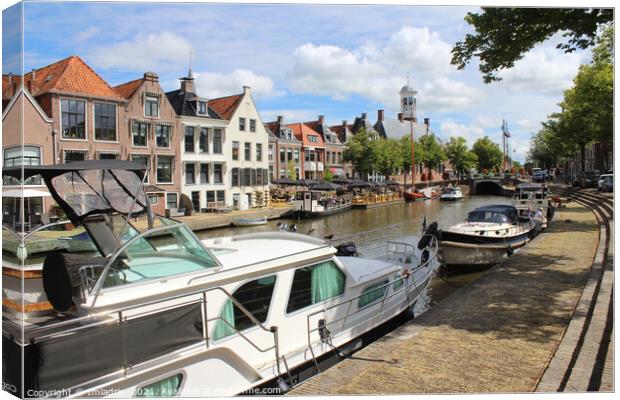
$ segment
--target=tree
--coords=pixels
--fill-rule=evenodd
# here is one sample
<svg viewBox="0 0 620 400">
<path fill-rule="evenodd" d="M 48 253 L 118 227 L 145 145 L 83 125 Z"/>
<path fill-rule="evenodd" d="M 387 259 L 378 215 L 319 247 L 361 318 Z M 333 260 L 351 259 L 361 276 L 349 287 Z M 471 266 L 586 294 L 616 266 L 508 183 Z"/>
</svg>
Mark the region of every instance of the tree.
<svg viewBox="0 0 620 400">
<path fill-rule="evenodd" d="M 404 184 L 408 183 L 407 182 L 407 173 L 412 167 L 411 141 L 411 139 L 409 135 L 401 137 L 399 144 L 401 149 L 402 159 L 402 163 L 401 167 L 403 168 L 404 172 Z"/>
<path fill-rule="evenodd" d="M 556 47 L 570 53 L 578 49 L 585 49 L 594 45 L 598 28 L 613 22 L 613 9 L 573 8 L 483 8 L 481 13 L 468 13 L 464 19 L 475 28 L 475 34 L 467 34 L 464 40 L 457 42 L 452 50 L 452 64 L 457 65 L 458 69 L 464 69 L 474 56 L 479 58 L 479 68 L 485 83 L 500 80 L 496 73 L 501 70 L 510 68 L 536 45 L 546 40 L 556 33 L 561 31 L 567 40 Z"/>
<path fill-rule="evenodd" d="M 375 164 L 375 147 L 370 134 L 363 129 L 356 133 L 347 143 L 343 155 L 343 159 L 351 163 L 362 179 L 366 180 L 368 175 L 373 172 Z"/>
<path fill-rule="evenodd" d="M 460 180 L 462 175 L 465 174 L 475 167 L 477 159 L 476 155 L 467 148 L 466 141 L 463 137 L 451 137 L 445 148 L 447 158 L 450 162 L 457 173 L 458 179 Z"/>
<path fill-rule="evenodd" d="M 557 164 L 561 156 L 564 152 L 560 139 L 553 129 L 553 124 L 549 123 L 543 125 L 543 128 L 538 132 L 532 136 L 530 144 L 530 149 L 527 156 L 528 160 L 532 162 L 539 167 L 546 169 L 551 167 Z"/>
<path fill-rule="evenodd" d="M 429 169 L 429 175 L 432 174 L 432 169 L 437 167 L 441 161 L 446 160 L 446 155 L 441 145 L 437 141 L 433 134 L 425 134 L 420 137 L 416 148 L 414 157 L 416 162 L 420 160 L 423 165 Z M 432 179 L 432 175 L 429 180 L 430 182 Z"/>
<path fill-rule="evenodd" d="M 376 170 L 384 176 L 388 177 L 392 175 L 402 167 L 403 163 L 403 152 L 400 143 L 394 139 L 379 139 L 374 142 L 375 152 L 374 157 Z"/>
<path fill-rule="evenodd" d="M 476 155 L 478 162 L 478 171 L 487 170 L 491 170 L 501 167 L 503 160 L 503 154 L 499 147 L 499 145 L 491 141 L 488 136 L 486 136 L 477 140 L 472 147 L 472 152 Z"/>
<path fill-rule="evenodd" d="M 331 182 L 334 176 L 330 170 L 331 169 L 325 169 L 323 179 L 324 180 L 328 182 Z"/>
<path fill-rule="evenodd" d="M 289 160 L 287 164 L 287 168 L 286 169 L 287 173 L 287 177 L 291 179 L 296 179 L 297 177 L 297 169 L 295 164 L 293 160 Z"/>
<path fill-rule="evenodd" d="M 519 161 L 515 160 L 513 160 L 512 163 L 512 168 L 516 171 L 518 172 L 522 167 L 521 163 Z"/>
</svg>

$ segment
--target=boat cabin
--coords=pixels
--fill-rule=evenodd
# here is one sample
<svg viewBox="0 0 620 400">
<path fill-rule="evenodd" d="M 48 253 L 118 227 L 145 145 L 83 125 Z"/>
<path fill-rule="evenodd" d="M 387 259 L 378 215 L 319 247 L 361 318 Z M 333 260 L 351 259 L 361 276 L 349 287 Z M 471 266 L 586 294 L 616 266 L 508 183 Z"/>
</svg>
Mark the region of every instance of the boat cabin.
<svg viewBox="0 0 620 400">
<path fill-rule="evenodd" d="M 518 214 L 516 208 L 512 206 L 494 205 L 492 206 L 487 206 L 475 209 L 468 214 L 467 221 L 469 223 L 482 223 L 505 224 L 511 224 L 515 225 L 518 224 L 519 220 Z"/>
</svg>

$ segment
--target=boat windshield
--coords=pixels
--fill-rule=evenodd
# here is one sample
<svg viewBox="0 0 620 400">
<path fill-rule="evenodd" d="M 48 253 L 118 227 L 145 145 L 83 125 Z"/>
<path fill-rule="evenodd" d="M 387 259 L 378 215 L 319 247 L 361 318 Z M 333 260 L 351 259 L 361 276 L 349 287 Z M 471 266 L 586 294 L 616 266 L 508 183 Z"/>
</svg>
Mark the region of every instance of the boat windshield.
<svg viewBox="0 0 620 400">
<path fill-rule="evenodd" d="M 141 234 L 133 225 L 121 236 L 122 242 L 128 244 L 126 250 L 115 255 L 107 274 L 102 283 L 104 288 L 136 283 L 153 279 L 158 279 L 221 266 L 209 249 L 204 246 L 188 227 L 183 224 L 161 217 L 157 217 L 153 228 Z"/>
<path fill-rule="evenodd" d="M 476 210 L 469 213 L 467 221 L 470 222 L 476 222 L 499 223 L 511 223 L 513 222 L 508 215 L 499 212 L 493 211 L 480 211 Z"/>
</svg>

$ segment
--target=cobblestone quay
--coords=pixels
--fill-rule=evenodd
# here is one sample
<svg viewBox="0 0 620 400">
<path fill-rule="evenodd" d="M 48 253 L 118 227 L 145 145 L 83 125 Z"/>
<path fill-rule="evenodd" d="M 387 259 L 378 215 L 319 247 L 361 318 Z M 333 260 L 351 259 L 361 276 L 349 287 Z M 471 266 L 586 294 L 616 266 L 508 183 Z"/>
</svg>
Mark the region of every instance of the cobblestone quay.
<svg viewBox="0 0 620 400">
<path fill-rule="evenodd" d="M 566 329 L 587 279 L 597 247 L 599 232 L 595 217 L 591 211 L 574 202 L 567 207 L 560 209 L 548 229 L 520 251 L 501 264 L 483 274 L 481 278 L 456 292 L 424 314 L 293 389 L 289 395 L 435 393 L 528 392 L 535 389 Z"/>
</svg>

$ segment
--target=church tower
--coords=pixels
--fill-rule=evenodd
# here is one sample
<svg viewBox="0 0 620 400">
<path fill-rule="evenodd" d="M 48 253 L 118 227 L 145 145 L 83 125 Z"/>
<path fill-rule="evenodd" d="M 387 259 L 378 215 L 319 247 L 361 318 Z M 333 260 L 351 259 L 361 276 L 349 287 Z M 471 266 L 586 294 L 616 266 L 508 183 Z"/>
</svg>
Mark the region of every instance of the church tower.
<svg viewBox="0 0 620 400">
<path fill-rule="evenodd" d="M 412 120 L 417 121 L 416 110 L 416 98 L 417 92 L 410 85 L 409 79 L 409 75 L 407 75 L 407 84 L 401 88 L 400 92 L 400 96 L 401 112 L 404 120 Z"/>
</svg>

